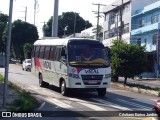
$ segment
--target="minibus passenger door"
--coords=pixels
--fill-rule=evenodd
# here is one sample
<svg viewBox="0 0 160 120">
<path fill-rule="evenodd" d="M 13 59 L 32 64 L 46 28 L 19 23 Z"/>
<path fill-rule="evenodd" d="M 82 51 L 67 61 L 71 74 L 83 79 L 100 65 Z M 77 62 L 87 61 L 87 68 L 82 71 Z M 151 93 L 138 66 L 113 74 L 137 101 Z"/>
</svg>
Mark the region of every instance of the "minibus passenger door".
<svg viewBox="0 0 160 120">
<path fill-rule="evenodd" d="M 66 56 L 65 47 L 63 47 L 61 52 L 61 56 L 60 63 L 61 61 L 60 66 L 60 70 L 63 64 L 66 65 Z"/>
<path fill-rule="evenodd" d="M 67 58 L 66 60 L 67 57 L 66 56 L 65 47 L 63 47 L 61 52 L 60 65 L 59 71 L 61 74 L 63 78 L 68 79 L 66 78 L 67 74 L 67 60 L 66 62 Z"/>
</svg>

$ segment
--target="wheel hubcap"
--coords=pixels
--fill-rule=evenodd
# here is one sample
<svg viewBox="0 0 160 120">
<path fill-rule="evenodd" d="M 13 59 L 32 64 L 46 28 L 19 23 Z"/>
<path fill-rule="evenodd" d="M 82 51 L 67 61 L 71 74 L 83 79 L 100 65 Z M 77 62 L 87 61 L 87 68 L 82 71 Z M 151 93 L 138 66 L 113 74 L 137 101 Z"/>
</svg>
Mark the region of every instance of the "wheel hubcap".
<svg viewBox="0 0 160 120">
<path fill-rule="evenodd" d="M 42 76 L 40 76 L 39 79 L 39 83 L 41 86 L 42 80 Z"/>
<path fill-rule="evenodd" d="M 61 87 L 61 92 L 64 93 L 65 89 L 65 85 L 63 81 Z"/>
</svg>

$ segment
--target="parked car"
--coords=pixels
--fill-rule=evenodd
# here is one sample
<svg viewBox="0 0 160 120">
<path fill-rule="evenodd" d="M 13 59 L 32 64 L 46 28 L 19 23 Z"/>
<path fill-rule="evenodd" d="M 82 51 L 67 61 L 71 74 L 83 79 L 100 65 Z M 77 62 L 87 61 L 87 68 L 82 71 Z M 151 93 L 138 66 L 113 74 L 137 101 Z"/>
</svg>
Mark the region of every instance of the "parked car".
<svg viewBox="0 0 160 120">
<path fill-rule="evenodd" d="M 29 71 L 31 71 L 31 59 L 25 59 L 22 64 L 22 70 Z"/>
</svg>

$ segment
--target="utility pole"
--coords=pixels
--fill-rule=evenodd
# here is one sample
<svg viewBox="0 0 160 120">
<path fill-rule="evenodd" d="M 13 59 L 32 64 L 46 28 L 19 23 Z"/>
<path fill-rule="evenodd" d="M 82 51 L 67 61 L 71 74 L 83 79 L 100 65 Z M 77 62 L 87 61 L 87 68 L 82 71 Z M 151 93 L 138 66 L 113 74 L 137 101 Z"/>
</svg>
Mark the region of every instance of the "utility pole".
<svg viewBox="0 0 160 120">
<path fill-rule="evenodd" d="M 25 7 L 25 21 L 26 23 L 27 13 L 27 7 Z"/>
<path fill-rule="evenodd" d="M 100 13 L 104 13 L 102 12 L 100 12 L 100 6 L 107 6 L 103 4 L 94 4 L 94 3 L 91 5 L 97 5 L 98 7 L 98 11 L 91 11 L 94 12 L 96 15 L 97 13 L 97 28 L 96 35 L 96 39 L 99 39 L 99 23 Z"/>
<path fill-rule="evenodd" d="M 120 28 L 119 35 L 119 39 L 122 40 L 123 28 L 123 22 L 122 18 L 123 6 L 123 0 L 122 1 L 120 8 Z"/>
<path fill-rule="evenodd" d="M 45 22 L 40 22 L 43 23 L 42 29 L 43 35 L 44 38 L 46 34 L 45 32 L 46 22 L 44 21 Z"/>
<path fill-rule="evenodd" d="M 7 43 L 6 47 L 5 60 L 5 72 L 4 81 L 4 85 L 3 100 L 3 108 L 7 107 L 6 106 L 7 91 L 8 83 L 8 78 L 9 64 L 10 50 L 11 37 L 11 33 L 12 19 L 13 4 L 13 0 L 10 0 L 9 12 L 8 27 L 8 32 Z"/>
<path fill-rule="evenodd" d="M 160 38 L 160 30 L 158 28 L 157 41 L 156 46 L 157 52 L 156 50 L 157 54 L 157 81 L 159 79 L 159 75 L 160 63 L 159 58 L 160 60 L 160 40 L 159 42 Z"/>
<path fill-rule="evenodd" d="M 37 10 L 38 0 L 34 0 L 34 26 L 35 24 L 36 14 Z"/>
<path fill-rule="evenodd" d="M 58 12 L 59 0 L 54 0 L 54 10 L 53 15 L 52 28 L 52 37 L 57 37 L 58 35 Z"/>
<path fill-rule="evenodd" d="M 116 29 L 117 41 L 118 39 L 118 14 L 116 14 Z"/>
<path fill-rule="evenodd" d="M 119 35 L 119 40 L 122 40 L 123 28 L 123 18 L 122 20 L 123 16 L 122 18 L 123 6 L 123 0 L 120 1 L 122 1 L 121 4 L 122 5 L 111 5 L 113 6 L 117 6 L 115 7 L 119 8 L 120 14 L 120 29 L 118 30 L 119 32 L 118 31 Z"/>
<path fill-rule="evenodd" d="M 25 17 L 20 17 L 22 18 L 26 19 L 25 20 L 26 23 L 27 15 L 27 7 L 25 7 L 25 11 L 21 11 L 19 12 L 24 12 L 25 13 Z"/>
<path fill-rule="evenodd" d="M 75 36 L 76 24 L 76 20 L 77 14 L 80 14 L 75 12 L 74 25 L 74 38 Z"/>
</svg>

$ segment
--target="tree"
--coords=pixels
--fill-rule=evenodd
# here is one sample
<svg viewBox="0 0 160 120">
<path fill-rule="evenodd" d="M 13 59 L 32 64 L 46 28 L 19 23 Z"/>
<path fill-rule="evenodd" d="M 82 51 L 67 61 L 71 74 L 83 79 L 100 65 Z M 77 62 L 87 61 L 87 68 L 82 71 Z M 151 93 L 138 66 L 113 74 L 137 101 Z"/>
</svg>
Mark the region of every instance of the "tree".
<svg viewBox="0 0 160 120">
<path fill-rule="evenodd" d="M 63 12 L 62 15 L 58 16 L 58 36 L 61 37 L 64 35 L 64 29 L 67 25 L 68 27 L 66 32 L 65 30 L 65 34 L 68 35 L 70 35 L 74 33 L 74 26 L 75 14 L 76 16 L 76 26 L 75 33 L 81 32 L 81 31 L 90 27 L 92 27 L 92 24 L 88 22 L 90 21 L 86 21 L 81 17 L 80 17 L 78 13 L 70 12 Z M 50 37 L 51 36 L 52 28 L 52 21 L 53 17 L 51 17 L 47 23 L 47 25 L 46 23 L 43 27 L 43 31 L 46 37 Z"/>
<path fill-rule="evenodd" d="M 12 27 L 12 32 L 11 41 L 14 53 L 14 57 L 17 58 L 24 59 L 24 55 L 23 46 L 26 44 L 24 43 L 28 43 L 33 44 L 38 38 L 38 32 L 36 26 L 33 25 L 29 23 L 21 21 L 22 20 L 17 20 L 13 22 Z M 6 39 L 7 37 L 7 33 L 6 35 L 7 31 L 6 33 L 7 30 L 5 30 L 5 33 L 3 39 Z"/>
<path fill-rule="evenodd" d="M 25 45 L 23 47 L 24 55 L 25 59 L 30 59 L 31 58 L 31 54 L 33 45 L 29 43 L 25 43 Z"/>
<path fill-rule="evenodd" d="M 114 77 L 118 77 L 120 76 L 125 78 L 124 83 L 125 85 L 127 81 L 127 78 L 131 78 L 135 76 L 135 75 L 139 75 L 140 73 L 144 72 L 147 60 L 146 59 L 146 55 L 144 51 L 145 51 L 145 46 L 141 46 L 134 44 L 128 44 L 126 43 L 122 40 L 117 40 L 113 41 L 113 47 L 111 49 L 111 61 L 112 73 Z"/>
<path fill-rule="evenodd" d="M 95 35 L 96 37 L 97 35 L 97 29 L 98 31 L 98 38 L 103 37 L 103 27 L 100 25 L 98 25 L 98 27 L 92 29 L 92 30 Z"/>
<path fill-rule="evenodd" d="M 4 41 L 2 39 L 3 34 L 5 29 L 7 26 L 8 16 L 2 13 L 0 13 L 0 53 L 4 53 L 4 49 L 5 49 L 4 45 Z"/>
</svg>

